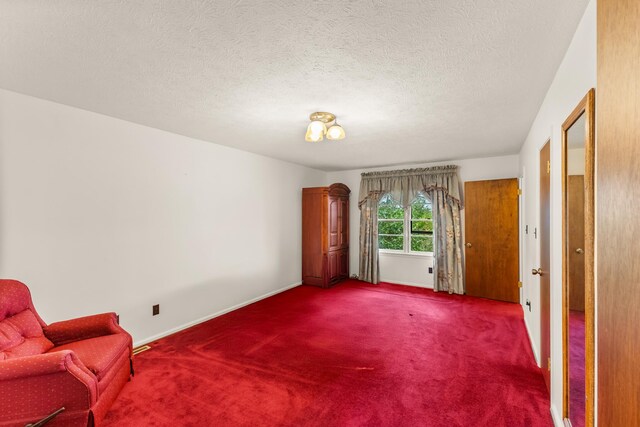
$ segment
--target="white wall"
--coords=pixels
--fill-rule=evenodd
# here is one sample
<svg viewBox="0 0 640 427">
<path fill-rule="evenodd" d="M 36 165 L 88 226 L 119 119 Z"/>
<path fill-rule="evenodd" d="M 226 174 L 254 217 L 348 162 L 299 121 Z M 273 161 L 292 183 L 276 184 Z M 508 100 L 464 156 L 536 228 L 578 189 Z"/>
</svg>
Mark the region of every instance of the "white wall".
<svg viewBox="0 0 640 427">
<path fill-rule="evenodd" d="M 326 173 L 11 92 L 0 90 L 0 277 L 20 279 L 30 286 L 37 309 L 47 322 L 107 311 L 118 311 L 122 323 L 138 343 L 172 329 L 301 281 L 301 188 L 326 182 Z M 160 315 L 151 317 L 151 306 L 160 303 Z"/>
<path fill-rule="evenodd" d="M 360 182 L 362 172 L 427 167 L 450 164 L 459 165 L 458 171 L 460 180 L 463 186 L 465 181 L 470 181 L 509 178 L 514 178 L 518 176 L 518 155 L 461 160 L 431 163 L 396 166 L 333 172 L 327 174 L 328 183 L 342 182 L 352 190 L 350 205 L 350 227 L 351 233 L 350 270 L 351 274 L 357 274 L 359 267 L 358 255 L 359 239 L 359 210 L 357 204 Z M 410 255 L 380 254 L 380 272 L 381 280 L 385 281 L 432 288 L 433 284 L 433 275 L 428 273 L 428 268 L 433 262 L 432 257 L 423 257 Z M 462 219 L 464 223 L 464 209 Z"/>
<path fill-rule="evenodd" d="M 567 171 L 568 175 L 584 175 L 585 171 L 585 148 L 575 148 L 573 149 L 567 149 Z"/>
<path fill-rule="evenodd" d="M 539 226 L 539 151 L 547 140 L 551 139 L 551 318 L 551 409 L 557 426 L 561 426 L 562 402 L 562 334 L 561 326 L 562 242 L 561 217 L 562 205 L 561 182 L 561 126 L 564 121 L 589 90 L 596 85 L 596 1 L 592 0 L 588 6 L 565 56 L 549 89 L 520 153 L 520 164 L 521 172 L 525 177 L 524 196 L 525 200 L 524 219 L 531 229 Z M 526 273 L 524 277 L 523 297 L 532 300 L 532 312 L 525 311 L 525 319 L 535 347 L 536 356 L 539 361 L 540 335 L 539 278 Z M 524 254 L 524 272 L 528 272 L 539 266 L 539 241 L 534 239 L 533 234 L 529 233 L 525 238 Z"/>
</svg>

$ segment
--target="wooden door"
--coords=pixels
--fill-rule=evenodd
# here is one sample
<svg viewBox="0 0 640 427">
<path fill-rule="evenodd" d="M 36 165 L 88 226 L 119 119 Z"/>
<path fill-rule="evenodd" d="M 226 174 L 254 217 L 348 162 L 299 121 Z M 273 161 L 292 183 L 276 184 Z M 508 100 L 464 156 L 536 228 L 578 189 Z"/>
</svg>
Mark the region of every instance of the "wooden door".
<svg viewBox="0 0 640 427">
<path fill-rule="evenodd" d="M 327 269 L 327 262 L 326 255 L 327 247 L 328 215 L 327 208 L 328 198 L 326 188 L 304 188 L 302 192 L 302 283 L 310 285 L 325 286 L 325 272 Z"/>
<path fill-rule="evenodd" d="M 542 371 L 545 382 L 550 392 L 550 168 L 550 141 L 548 141 L 540 151 L 540 228 L 539 232 L 540 256 L 540 265 L 537 270 L 539 275 L 540 303 L 540 325 L 541 347 L 540 352 Z"/>
<path fill-rule="evenodd" d="M 340 196 L 329 196 L 329 252 L 328 256 L 329 268 L 329 282 L 334 283 L 344 278 L 348 277 L 348 260 L 346 266 L 344 262 L 344 254 L 349 252 L 344 248 L 348 248 L 348 198 Z"/>
<path fill-rule="evenodd" d="M 596 149 L 597 259 L 597 284 L 598 394 L 597 401 L 599 426 L 640 426 L 640 222 L 637 215 L 640 210 L 640 40 L 640 2 L 636 0 L 597 0 L 597 44 Z"/>
<path fill-rule="evenodd" d="M 567 181 L 567 200 L 568 204 L 567 215 L 567 228 L 568 240 L 567 245 L 569 301 L 569 309 L 584 312 L 585 308 L 585 225 L 584 205 L 585 201 L 584 194 L 584 175 L 569 175 Z"/>
<path fill-rule="evenodd" d="M 470 295 L 511 302 L 519 302 L 519 271 L 518 198 L 518 180 L 514 179 L 465 182 L 465 217 L 466 293 Z"/>
</svg>

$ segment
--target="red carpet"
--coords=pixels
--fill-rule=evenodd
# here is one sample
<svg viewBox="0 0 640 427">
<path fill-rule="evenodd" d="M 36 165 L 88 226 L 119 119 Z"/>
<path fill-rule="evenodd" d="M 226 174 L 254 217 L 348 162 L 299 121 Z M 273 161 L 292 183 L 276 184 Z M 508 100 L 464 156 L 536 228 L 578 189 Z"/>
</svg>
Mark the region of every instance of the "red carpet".
<svg viewBox="0 0 640 427">
<path fill-rule="evenodd" d="M 572 427 L 585 427 L 586 405 L 585 396 L 586 392 L 585 377 L 585 321 L 584 312 L 570 310 L 569 319 L 569 340 L 570 352 L 569 369 L 569 391 L 570 401 L 569 408 Z"/>
<path fill-rule="evenodd" d="M 535 365 L 519 305 L 433 292 L 425 289 L 385 284 L 376 286 L 349 280 L 331 289 L 301 286 L 248 306 L 153 343 L 153 349 L 135 357 L 136 376 L 124 389 L 106 418 L 106 426 L 400 426 L 552 426 L 546 389 L 539 368 Z"/>
</svg>

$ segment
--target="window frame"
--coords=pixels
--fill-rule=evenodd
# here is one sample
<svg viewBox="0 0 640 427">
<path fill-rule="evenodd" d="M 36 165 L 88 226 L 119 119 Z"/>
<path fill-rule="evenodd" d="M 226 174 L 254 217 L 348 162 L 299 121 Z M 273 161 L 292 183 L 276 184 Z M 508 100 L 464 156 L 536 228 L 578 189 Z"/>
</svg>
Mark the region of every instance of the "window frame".
<svg viewBox="0 0 640 427">
<path fill-rule="evenodd" d="M 379 253 L 393 255 L 398 255 L 420 257 L 433 257 L 433 252 L 429 252 L 415 251 L 411 250 L 411 234 L 412 222 L 417 221 L 426 221 L 432 223 L 432 229 L 431 233 L 427 232 L 414 234 L 427 236 L 431 236 L 433 242 L 434 237 L 433 224 L 433 206 L 431 210 L 432 216 L 431 220 L 425 219 L 417 219 L 412 220 L 412 210 L 411 203 L 407 208 L 403 208 L 403 219 L 379 218 L 378 216 L 378 224 L 381 222 L 403 222 L 403 234 L 380 234 L 378 231 L 378 238 L 381 236 L 403 236 L 403 250 L 393 249 L 382 249 L 378 247 Z M 427 199 L 431 205 L 431 201 Z"/>
</svg>

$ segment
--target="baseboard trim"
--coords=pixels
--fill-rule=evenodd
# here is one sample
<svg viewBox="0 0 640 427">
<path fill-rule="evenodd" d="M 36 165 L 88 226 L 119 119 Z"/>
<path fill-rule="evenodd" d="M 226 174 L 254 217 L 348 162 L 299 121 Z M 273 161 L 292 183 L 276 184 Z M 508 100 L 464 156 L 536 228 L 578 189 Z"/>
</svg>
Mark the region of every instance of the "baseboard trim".
<svg viewBox="0 0 640 427">
<path fill-rule="evenodd" d="M 562 418 L 558 414 L 558 412 L 556 406 L 552 403 L 550 407 L 550 410 L 553 422 L 555 427 L 565 427 L 565 424 Z"/>
<path fill-rule="evenodd" d="M 275 295 L 301 285 L 301 283 L 297 282 L 259 296 L 249 300 L 200 318 L 183 324 L 168 330 L 134 342 L 133 347 L 135 348 L 149 343 L 175 333 L 220 316 L 248 305 Z"/>
<path fill-rule="evenodd" d="M 433 285 L 428 285 L 411 282 L 401 281 L 392 280 L 386 279 L 382 279 L 382 277 L 379 281 L 393 284 L 404 285 L 423 288 L 429 289 L 433 289 Z"/>
<path fill-rule="evenodd" d="M 541 368 L 541 363 L 539 354 L 538 349 L 533 339 L 533 337 L 526 316 L 523 316 L 524 321 L 526 330 L 527 332 L 534 355 L 535 360 L 539 368 L 540 366 Z"/>
</svg>

